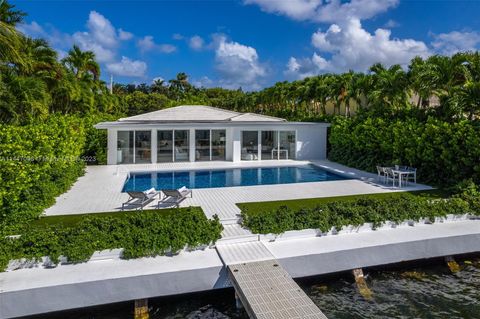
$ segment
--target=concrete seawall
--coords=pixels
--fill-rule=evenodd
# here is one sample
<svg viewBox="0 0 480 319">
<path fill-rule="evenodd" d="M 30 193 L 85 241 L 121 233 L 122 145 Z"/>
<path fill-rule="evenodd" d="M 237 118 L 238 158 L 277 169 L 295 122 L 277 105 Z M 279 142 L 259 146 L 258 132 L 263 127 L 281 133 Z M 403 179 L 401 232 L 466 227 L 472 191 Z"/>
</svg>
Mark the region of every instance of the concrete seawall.
<svg viewBox="0 0 480 319">
<path fill-rule="evenodd" d="M 211 290 L 230 286 L 225 268 L 215 249 L 207 249 L 203 251 L 184 252 L 177 256 L 169 257 L 144 258 L 133 260 L 106 260 L 74 265 L 66 265 L 51 269 L 36 268 L 0 273 L 0 318 L 9 318 L 145 298 Z M 480 220 L 472 220 L 341 235 L 295 239 L 263 243 L 293 278 L 318 275 L 359 268 L 451 255 L 480 252 Z"/>
</svg>

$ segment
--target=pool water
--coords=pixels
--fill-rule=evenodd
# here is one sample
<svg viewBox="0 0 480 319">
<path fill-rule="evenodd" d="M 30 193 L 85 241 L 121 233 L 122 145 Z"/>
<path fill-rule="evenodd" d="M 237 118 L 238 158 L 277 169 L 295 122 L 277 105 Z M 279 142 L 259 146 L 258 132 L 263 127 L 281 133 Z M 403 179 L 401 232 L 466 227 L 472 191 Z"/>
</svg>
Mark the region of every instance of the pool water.
<svg viewBox="0 0 480 319">
<path fill-rule="evenodd" d="M 301 166 L 269 167 L 255 168 L 241 168 L 221 170 L 205 170 L 183 171 L 131 173 L 124 186 L 123 192 L 136 190 L 141 191 L 149 189 L 153 187 L 158 190 L 165 189 L 177 189 L 183 186 L 193 189 L 196 188 L 208 188 L 227 187 L 244 186 L 263 185 L 282 184 L 344 180 L 348 178 L 329 172 L 313 165 L 303 165 Z"/>
</svg>

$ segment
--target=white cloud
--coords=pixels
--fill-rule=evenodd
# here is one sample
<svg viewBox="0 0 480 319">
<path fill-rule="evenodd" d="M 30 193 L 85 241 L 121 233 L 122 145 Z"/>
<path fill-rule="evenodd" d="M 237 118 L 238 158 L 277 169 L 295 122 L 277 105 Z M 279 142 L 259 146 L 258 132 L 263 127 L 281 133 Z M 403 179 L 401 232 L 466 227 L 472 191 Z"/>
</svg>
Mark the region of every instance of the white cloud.
<svg viewBox="0 0 480 319">
<path fill-rule="evenodd" d="M 116 57 L 119 45 L 121 41 L 129 40 L 133 37 L 132 33 L 120 29 L 117 31 L 110 21 L 101 14 L 95 11 L 91 11 L 87 23 L 87 31 L 81 31 L 77 32 L 72 35 L 73 42 L 78 45 L 83 50 L 89 50 L 94 52 L 99 62 L 112 62 Z"/>
<path fill-rule="evenodd" d="M 215 81 L 206 76 L 204 76 L 199 79 L 193 80 L 192 83 L 195 87 L 203 87 L 208 88 L 215 87 Z"/>
<path fill-rule="evenodd" d="M 400 26 L 400 24 L 396 21 L 392 19 L 390 19 L 384 24 L 383 28 L 390 29 L 395 28 Z"/>
<path fill-rule="evenodd" d="M 172 38 L 175 40 L 183 40 L 184 38 L 184 36 L 178 33 L 176 33 L 172 35 Z"/>
<path fill-rule="evenodd" d="M 342 23 L 342 26 L 333 23 L 324 33 L 320 30 L 316 32 L 312 35 L 312 45 L 322 53 L 327 53 L 329 58 L 322 57 L 316 52 L 311 59 L 307 58 L 299 60 L 291 60 L 287 66 L 287 73 L 294 77 L 303 77 L 324 72 L 344 72 L 351 69 L 357 71 L 367 71 L 369 67 L 375 63 L 381 63 L 388 66 L 395 64 L 406 66 L 414 56 L 420 56 L 425 57 L 431 54 L 430 50 L 424 42 L 418 41 L 411 39 L 392 39 L 390 30 L 378 28 L 373 34 L 363 29 L 360 20 L 353 18 Z M 297 66 L 291 61 L 296 61 Z"/>
<path fill-rule="evenodd" d="M 317 75 L 324 72 L 328 65 L 327 61 L 316 53 L 314 53 L 311 58 L 298 59 L 294 57 L 290 58 L 287 64 L 287 69 L 285 72 L 286 75 L 295 78 L 303 78 Z"/>
<path fill-rule="evenodd" d="M 129 40 L 133 38 L 133 34 L 130 32 L 124 31 L 125 30 L 121 29 L 122 28 L 118 29 L 119 39 L 123 41 Z"/>
<path fill-rule="evenodd" d="M 43 36 L 46 34 L 44 30 L 36 21 L 32 21 L 31 23 L 24 23 L 17 25 L 17 30 L 18 30 L 23 33 L 30 36 Z"/>
<path fill-rule="evenodd" d="M 453 31 L 449 33 L 433 34 L 434 40 L 431 44 L 435 51 L 442 54 L 451 55 L 461 51 L 471 51 L 479 49 L 480 39 L 480 33 L 475 31 L 471 32 L 465 32 Z"/>
<path fill-rule="evenodd" d="M 42 26 L 33 20 L 31 23 L 17 25 L 17 29 L 24 34 L 30 37 L 35 38 L 42 38 L 47 40 L 53 47 L 57 48 L 57 51 L 69 49 L 73 44 L 73 40 L 71 35 L 66 33 L 62 33 L 51 25 Z"/>
<path fill-rule="evenodd" d="M 153 36 L 147 35 L 137 41 L 137 45 L 142 53 L 152 51 L 164 53 L 171 53 L 175 51 L 176 51 L 176 47 L 170 44 L 158 44 L 154 42 L 154 40 Z"/>
<path fill-rule="evenodd" d="M 330 23 L 329 27 L 324 33 L 320 30 L 312 34 L 312 45 L 317 51 L 311 57 L 301 58 L 291 57 L 286 67 L 285 73 L 293 77 L 299 78 L 324 72 L 343 72 L 352 69 L 358 71 L 365 71 L 373 64 L 379 62 L 387 65 L 398 64 L 407 65 L 412 57 L 419 56 L 425 57 L 432 53 L 424 42 L 411 39 L 401 39 L 391 38 L 391 31 L 385 28 L 380 28 L 371 33 L 362 27 L 361 20 L 369 19 L 398 5 L 399 0 L 352 0 L 348 1 L 334 0 L 329 1 L 317 0 L 297 0 L 283 1 L 261 0 L 245 0 L 245 4 L 258 4 L 263 11 L 283 15 L 296 20 Z M 391 28 L 399 24 L 391 20 L 385 25 Z"/>
<path fill-rule="evenodd" d="M 145 62 L 137 60 L 132 60 L 124 56 L 122 56 L 121 62 L 109 63 L 106 66 L 108 71 L 113 74 L 118 76 L 137 77 L 144 77 L 147 69 L 147 65 Z"/>
<path fill-rule="evenodd" d="M 255 48 L 231 41 L 227 41 L 225 37 L 222 37 L 219 41 L 218 46 L 215 51 L 215 67 L 220 76 L 219 84 L 224 87 L 231 88 L 235 88 L 242 87 L 248 90 L 251 89 L 258 89 L 260 86 L 259 81 L 267 75 L 266 67 L 260 62 L 257 52 Z"/>
<path fill-rule="evenodd" d="M 191 49 L 192 48 L 194 50 L 199 50 L 203 49 L 205 42 L 203 38 L 197 35 L 195 35 L 190 38 L 188 43 Z"/>
<path fill-rule="evenodd" d="M 320 0 L 265 0 L 244 0 L 245 4 L 256 4 L 265 12 L 273 13 L 283 15 L 296 20 L 308 20 L 316 22 L 320 22 L 329 23 L 342 21 L 354 17 L 360 19 L 368 19 L 378 14 L 386 11 L 390 8 L 395 7 L 399 2 L 399 0 L 352 0 L 348 2 L 337 0 L 326 1 Z"/>
</svg>

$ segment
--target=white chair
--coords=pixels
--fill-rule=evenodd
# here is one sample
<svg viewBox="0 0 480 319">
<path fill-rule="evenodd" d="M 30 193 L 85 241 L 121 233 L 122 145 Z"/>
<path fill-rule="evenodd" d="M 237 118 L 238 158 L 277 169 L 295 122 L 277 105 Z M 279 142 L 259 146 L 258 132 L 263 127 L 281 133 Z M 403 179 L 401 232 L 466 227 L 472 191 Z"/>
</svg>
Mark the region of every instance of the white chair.
<svg viewBox="0 0 480 319">
<path fill-rule="evenodd" d="M 392 186 L 395 186 L 395 181 L 398 177 L 399 180 L 399 176 L 398 174 L 394 172 L 392 168 L 387 167 L 385 168 L 386 176 L 386 181 L 387 183 L 389 179 L 392 180 Z M 400 179 L 399 182 L 400 184 Z"/>
</svg>

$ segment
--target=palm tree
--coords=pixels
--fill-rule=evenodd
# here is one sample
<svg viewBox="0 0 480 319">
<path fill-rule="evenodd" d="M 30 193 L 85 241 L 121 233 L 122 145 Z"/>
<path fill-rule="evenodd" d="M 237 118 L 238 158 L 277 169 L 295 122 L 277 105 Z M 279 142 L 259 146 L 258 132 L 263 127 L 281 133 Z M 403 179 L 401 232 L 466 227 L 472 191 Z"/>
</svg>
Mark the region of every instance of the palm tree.
<svg viewBox="0 0 480 319">
<path fill-rule="evenodd" d="M 27 37 L 23 39 L 21 47 L 26 63 L 17 67 L 19 75 L 32 75 L 43 76 L 49 78 L 55 77 L 55 73 L 58 72 L 59 66 L 57 62 L 57 53 L 48 44 L 46 40 L 40 39 L 33 39 Z"/>
<path fill-rule="evenodd" d="M 388 106 L 391 110 L 404 108 L 407 104 L 407 88 L 408 80 L 405 72 L 400 65 L 394 65 L 387 69 L 382 64 L 378 63 L 373 65 L 370 69 L 372 73 L 373 87 L 372 91 L 370 92 L 370 96 L 377 106 Z"/>
<path fill-rule="evenodd" d="M 22 22 L 25 15 L 24 12 L 13 10 L 14 6 L 9 4 L 7 1 L 0 1 L 0 65 L 2 62 L 18 64 L 23 64 L 24 60 L 19 49 L 22 41 L 22 35 L 15 28 L 16 24 Z"/>
<path fill-rule="evenodd" d="M 23 22 L 23 19 L 25 15 L 26 17 L 26 13 L 18 10 L 14 10 L 15 6 L 10 4 L 5 0 L 1 1 L 0 2 L 0 21 L 6 24 L 14 27 L 19 23 Z"/>
<path fill-rule="evenodd" d="M 67 57 L 62 60 L 63 64 L 72 72 L 74 73 L 77 79 L 84 79 L 89 80 L 92 76 L 94 81 L 98 80 L 100 73 L 100 68 L 98 64 L 95 59 L 95 54 L 91 51 L 82 51 L 78 46 L 74 45 L 72 49 L 68 53 Z"/>
</svg>

